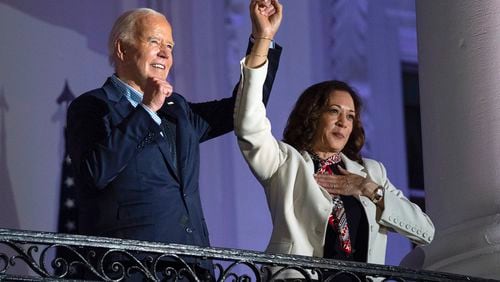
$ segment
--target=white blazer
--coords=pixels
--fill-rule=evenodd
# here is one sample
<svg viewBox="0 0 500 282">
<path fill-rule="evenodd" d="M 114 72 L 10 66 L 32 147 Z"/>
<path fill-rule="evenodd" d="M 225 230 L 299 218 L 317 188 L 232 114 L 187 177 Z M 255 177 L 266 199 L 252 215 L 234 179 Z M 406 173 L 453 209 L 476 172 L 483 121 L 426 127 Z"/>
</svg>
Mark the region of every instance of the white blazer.
<svg viewBox="0 0 500 282">
<path fill-rule="evenodd" d="M 242 78 L 236 100 L 234 118 L 235 131 L 241 151 L 253 173 L 264 188 L 273 224 L 272 235 L 266 251 L 272 253 L 278 253 L 322 257 L 328 218 L 333 206 L 331 197 L 326 190 L 319 186 L 313 177 L 314 171 L 313 161 L 307 152 L 300 152 L 291 146 L 274 138 L 271 132 L 271 125 L 266 116 L 266 110 L 262 102 L 262 89 L 267 71 L 267 62 L 261 67 L 254 69 L 246 68 L 244 59 L 240 62 Z M 378 161 L 363 158 L 364 166 L 341 155 L 348 171 L 370 179 L 385 188 L 384 207 L 382 212 L 369 198 L 362 196 L 356 197 L 361 203 L 365 211 L 369 226 L 369 237 L 367 259 L 368 263 L 384 264 L 388 231 L 395 231 L 407 237 L 417 244 L 429 244 L 434 236 L 434 226 L 430 219 L 417 205 L 412 203 L 396 188 L 388 180 L 384 166 Z"/>
</svg>

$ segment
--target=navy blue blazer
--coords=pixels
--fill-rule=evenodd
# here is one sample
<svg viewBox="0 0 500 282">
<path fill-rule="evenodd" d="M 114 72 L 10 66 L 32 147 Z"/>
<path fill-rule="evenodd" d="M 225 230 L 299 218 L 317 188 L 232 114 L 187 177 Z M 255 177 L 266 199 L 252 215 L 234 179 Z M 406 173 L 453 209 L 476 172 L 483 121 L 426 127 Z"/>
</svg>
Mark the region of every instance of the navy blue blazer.
<svg viewBox="0 0 500 282">
<path fill-rule="evenodd" d="M 67 120 L 67 145 L 75 172 L 79 207 L 78 230 L 79 234 L 205 246 L 209 246 L 209 237 L 202 209 L 199 192 L 199 144 L 205 141 L 233 130 L 233 114 L 237 85 L 231 97 L 216 101 L 201 103 L 190 103 L 179 94 L 175 93 L 166 99 L 164 106 L 158 112 L 159 116 L 168 120 L 175 125 L 176 138 L 177 170 L 173 164 L 166 139 L 160 134 L 161 128 L 140 105 L 134 109 L 129 102 L 108 79 L 104 86 L 81 95 L 72 102 L 68 109 Z M 269 51 L 269 70 L 264 89 L 266 103 L 269 96 L 278 66 L 282 47 L 277 46 Z"/>
</svg>

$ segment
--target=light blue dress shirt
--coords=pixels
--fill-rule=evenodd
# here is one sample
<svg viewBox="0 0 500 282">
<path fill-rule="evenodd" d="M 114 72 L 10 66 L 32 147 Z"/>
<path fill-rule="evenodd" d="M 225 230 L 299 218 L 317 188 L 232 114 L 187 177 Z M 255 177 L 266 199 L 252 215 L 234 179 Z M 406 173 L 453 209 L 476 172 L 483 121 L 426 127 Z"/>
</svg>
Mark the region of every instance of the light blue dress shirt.
<svg viewBox="0 0 500 282">
<path fill-rule="evenodd" d="M 159 125 L 161 124 L 161 119 L 156 112 L 153 111 L 143 104 L 142 105 L 143 94 L 139 92 L 121 80 L 114 73 L 111 77 L 111 81 L 115 87 L 119 89 L 119 92 L 123 94 L 135 109 L 139 104 L 148 112 L 155 122 Z"/>
</svg>

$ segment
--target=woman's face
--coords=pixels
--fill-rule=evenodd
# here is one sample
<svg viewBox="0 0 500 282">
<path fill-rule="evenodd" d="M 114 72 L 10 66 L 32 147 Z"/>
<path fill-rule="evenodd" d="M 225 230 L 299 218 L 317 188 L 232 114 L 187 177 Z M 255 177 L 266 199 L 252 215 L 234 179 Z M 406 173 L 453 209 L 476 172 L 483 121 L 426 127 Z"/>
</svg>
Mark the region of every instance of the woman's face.
<svg viewBox="0 0 500 282">
<path fill-rule="evenodd" d="M 340 153 L 345 146 L 349 138 L 352 131 L 355 118 L 355 111 L 354 102 L 351 96 L 348 92 L 335 90 L 330 94 L 328 103 L 320 117 L 316 131 L 312 141 L 312 150 L 321 157 L 328 157 L 334 153 Z"/>
</svg>

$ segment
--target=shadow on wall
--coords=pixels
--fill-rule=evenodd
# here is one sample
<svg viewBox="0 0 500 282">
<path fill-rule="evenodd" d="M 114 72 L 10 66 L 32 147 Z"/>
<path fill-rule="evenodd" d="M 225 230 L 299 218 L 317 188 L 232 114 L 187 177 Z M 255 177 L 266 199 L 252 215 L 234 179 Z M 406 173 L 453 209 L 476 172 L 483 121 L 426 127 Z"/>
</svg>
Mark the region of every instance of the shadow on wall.
<svg viewBox="0 0 500 282">
<path fill-rule="evenodd" d="M 0 0 L 0 2 L 47 23 L 67 28 L 75 31 L 87 37 L 88 47 L 92 50 L 104 55 L 108 54 L 106 45 L 108 33 L 104 32 L 94 32 L 97 30 L 111 30 L 113 22 L 116 16 L 122 12 L 120 2 L 114 1 L 105 1 L 95 2 L 95 5 L 91 5 L 86 1 L 65 1 L 55 0 L 33 1 L 5 0 Z M 64 13 L 53 12 L 55 11 L 64 11 Z"/>
<path fill-rule="evenodd" d="M 8 106 L 3 89 L 0 93 L 0 196 L 0 227 L 18 229 L 19 227 L 19 222 L 11 184 L 7 161 L 7 149 L 6 142 L 7 136 L 5 122 L 6 113 L 8 110 Z"/>
</svg>

